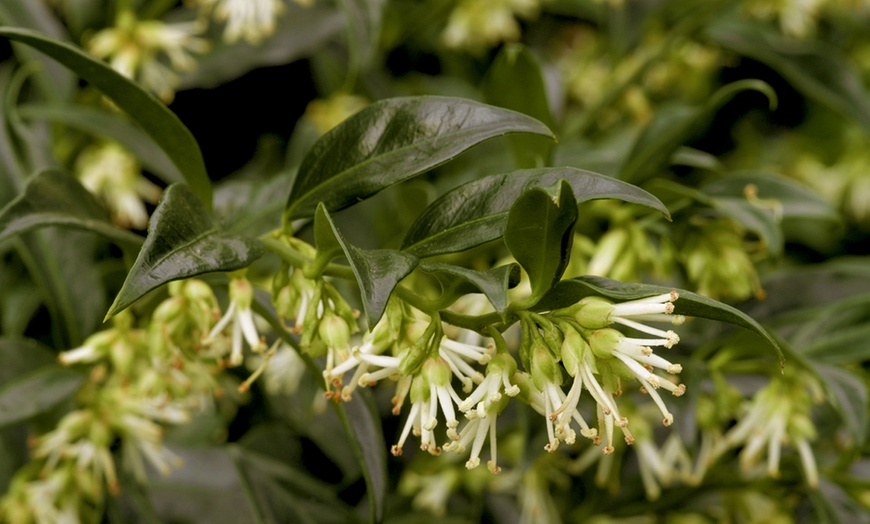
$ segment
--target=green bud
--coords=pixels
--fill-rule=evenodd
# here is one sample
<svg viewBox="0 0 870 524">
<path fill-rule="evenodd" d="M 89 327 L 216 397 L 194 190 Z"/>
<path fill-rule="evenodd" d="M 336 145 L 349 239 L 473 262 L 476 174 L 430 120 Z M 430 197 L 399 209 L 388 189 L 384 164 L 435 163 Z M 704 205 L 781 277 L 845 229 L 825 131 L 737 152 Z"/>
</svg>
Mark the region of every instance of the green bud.
<svg viewBox="0 0 870 524">
<path fill-rule="evenodd" d="M 582 305 L 579 310 L 575 313 L 574 317 L 581 326 L 588 329 L 598 329 L 606 327 L 612 323 L 610 316 L 614 308 L 613 304 L 609 301 L 600 297 L 586 297 L 578 303 Z"/>
<path fill-rule="evenodd" d="M 412 375 L 417 372 L 431 353 L 431 334 L 429 334 L 427 329 L 406 351 L 404 356 L 401 360 L 399 367 L 400 374 L 408 375 Z"/>
<path fill-rule="evenodd" d="M 229 289 L 229 293 L 231 300 L 235 301 L 238 307 L 242 309 L 250 309 L 254 295 L 254 291 L 250 282 L 244 278 L 235 278 L 230 282 Z"/>
<path fill-rule="evenodd" d="M 586 351 L 589 347 L 589 345 L 579 332 L 569 328 L 565 333 L 564 339 L 561 348 L 561 356 L 562 362 L 569 375 L 573 377 L 578 374 Z"/>
<path fill-rule="evenodd" d="M 321 340 L 331 349 L 339 349 L 348 348 L 350 344 L 350 328 L 344 319 L 337 315 L 328 312 L 325 313 L 318 326 L 318 333 Z"/>
<path fill-rule="evenodd" d="M 425 374 L 430 384 L 434 384 L 437 386 L 445 386 L 449 385 L 452 379 L 452 372 L 446 362 L 439 357 L 437 358 L 428 358 L 423 365 L 423 374 Z"/>
<path fill-rule="evenodd" d="M 617 345 L 624 336 L 618 331 L 611 328 L 606 328 L 602 329 L 598 329 L 592 332 L 588 340 L 590 348 L 595 356 L 600 359 L 605 359 L 612 358 L 612 355 Z"/>
<path fill-rule="evenodd" d="M 132 373 L 136 355 L 136 349 L 126 337 L 122 337 L 115 341 L 110 348 L 109 356 L 114 369 L 123 376 L 128 376 Z"/>
<path fill-rule="evenodd" d="M 532 380 L 537 389 L 543 391 L 546 385 L 550 383 L 560 385 L 562 381 L 562 377 L 560 367 L 549 349 L 545 344 L 532 342 L 531 351 L 531 372 Z"/>
<path fill-rule="evenodd" d="M 515 374 L 517 370 L 517 364 L 514 358 L 508 353 L 498 353 L 493 356 L 487 366 L 487 374 L 492 373 L 504 373 L 509 377 Z"/>
</svg>

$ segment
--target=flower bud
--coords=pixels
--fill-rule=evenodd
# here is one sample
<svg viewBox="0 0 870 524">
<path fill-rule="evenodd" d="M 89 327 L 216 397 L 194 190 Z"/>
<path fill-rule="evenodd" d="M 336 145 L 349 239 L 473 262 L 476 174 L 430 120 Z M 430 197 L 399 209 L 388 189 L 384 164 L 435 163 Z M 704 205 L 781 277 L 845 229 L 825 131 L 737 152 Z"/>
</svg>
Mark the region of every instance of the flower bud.
<svg viewBox="0 0 870 524">
<path fill-rule="evenodd" d="M 606 327 L 612 323 L 610 316 L 613 311 L 614 307 L 612 303 L 600 297 L 586 297 L 579 302 L 583 306 L 575 313 L 574 317 L 581 326 L 588 329 L 598 329 Z"/>
<path fill-rule="evenodd" d="M 344 319 L 333 313 L 325 313 L 318 326 L 318 333 L 321 340 L 331 349 L 343 349 L 349 347 L 350 343 L 350 328 Z"/>
<path fill-rule="evenodd" d="M 557 361 L 553 356 L 548 347 L 542 343 L 533 343 L 530 356 L 531 362 L 531 374 L 533 383 L 538 390 L 544 390 L 547 384 L 553 384 L 560 385 L 562 381 L 561 371 Z"/>
<path fill-rule="evenodd" d="M 596 358 L 605 359 L 613 357 L 613 353 L 616 349 L 617 345 L 624 336 L 617 330 L 610 328 L 594 330 L 589 337 L 589 346 Z"/>
</svg>

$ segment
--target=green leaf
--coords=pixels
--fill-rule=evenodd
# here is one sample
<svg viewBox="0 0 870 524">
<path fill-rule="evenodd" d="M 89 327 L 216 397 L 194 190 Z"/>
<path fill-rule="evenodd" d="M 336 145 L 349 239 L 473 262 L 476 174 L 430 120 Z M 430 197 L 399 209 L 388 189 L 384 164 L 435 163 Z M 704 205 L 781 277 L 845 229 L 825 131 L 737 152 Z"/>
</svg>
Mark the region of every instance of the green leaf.
<svg viewBox="0 0 870 524">
<path fill-rule="evenodd" d="M 571 186 L 563 179 L 555 187 L 541 188 L 533 188 L 522 194 L 510 209 L 504 236 L 504 242 L 512 255 L 528 274 L 531 287 L 531 294 L 523 303 L 527 307 L 535 304 L 559 279 L 567 266 L 574 237 L 574 226 L 577 220 L 577 203 L 574 198 Z"/>
<path fill-rule="evenodd" d="M 761 62 L 771 67 L 804 95 L 848 118 L 854 119 L 866 129 L 870 129 L 870 98 L 861 81 L 839 49 L 817 40 L 803 42 L 790 38 L 786 38 L 762 24 L 754 24 L 745 20 L 734 17 L 721 19 L 707 29 L 707 37 L 716 44 L 726 49 Z"/>
<path fill-rule="evenodd" d="M 301 523 L 333 523 L 340 524 L 357 521 L 349 507 L 338 498 L 330 485 L 306 472 L 279 461 L 272 457 L 234 445 L 229 445 L 227 451 L 234 463 L 244 492 L 251 506 L 264 522 L 275 523 L 285 521 Z"/>
<path fill-rule="evenodd" d="M 465 294 L 479 291 L 485 295 L 499 314 L 504 314 L 508 304 L 507 290 L 519 284 L 521 274 L 520 266 L 512 263 L 485 271 L 476 271 L 451 264 L 439 263 L 421 263 L 419 268 L 424 271 L 435 274 L 442 286 L 442 298 L 438 300 L 446 307 Z"/>
<path fill-rule="evenodd" d="M 148 292 L 168 282 L 211 272 L 236 270 L 246 267 L 263 254 L 263 246 L 258 240 L 228 233 L 213 223 L 201 201 L 185 185 L 175 184 L 168 188 L 149 222 L 147 238 L 117 297 L 106 315 L 106 320 L 121 311 Z"/>
<path fill-rule="evenodd" d="M 388 99 L 372 104 L 349 118 L 322 137 L 303 160 L 287 205 L 285 220 L 312 216 L 318 204 L 323 202 L 327 210 L 333 212 L 350 206 L 394 184 L 406 180 L 447 162 L 462 152 L 485 140 L 509 133 L 526 132 L 552 137 L 552 133 L 543 124 L 525 115 L 463 99 L 447 97 L 410 97 Z"/>
<path fill-rule="evenodd" d="M 627 182 L 639 184 L 654 176 L 668 165 L 673 155 L 683 145 L 705 127 L 718 109 L 740 92 L 747 90 L 754 90 L 765 94 L 775 106 L 776 94 L 768 84 L 758 80 L 742 80 L 722 87 L 704 105 L 691 107 L 683 106 L 666 107 L 656 112 L 655 116 L 638 137 L 625 163 L 620 171 L 619 178 Z"/>
<path fill-rule="evenodd" d="M 142 245 L 143 239 L 137 235 L 113 225 L 107 220 L 106 212 L 101 205 L 74 177 L 58 171 L 48 170 L 37 174 L 29 180 L 23 192 L 0 211 L 0 243 L 12 236 L 44 227 L 55 226 L 79 229 L 94 232 L 116 242 L 121 246 L 137 248 Z"/>
<path fill-rule="evenodd" d="M 421 258 L 441 254 L 461 251 L 501 237 L 507 224 L 509 210 L 515 201 L 528 189 L 553 185 L 560 180 L 566 180 L 571 186 L 577 203 L 595 199 L 612 198 L 647 206 L 669 217 L 667 209 L 658 199 L 640 188 L 606 176 L 570 167 L 518 170 L 508 173 L 487 176 L 460 186 L 446 193 L 424 210 L 410 228 L 402 244 L 402 249 Z"/>
<path fill-rule="evenodd" d="M 380 418 L 369 395 L 361 391 L 357 391 L 346 405 L 336 405 L 335 409 L 344 427 L 354 452 L 360 464 L 367 488 L 367 495 L 370 506 L 370 522 L 374 524 L 382 521 L 385 509 L 385 504 L 388 491 L 388 478 L 386 452 L 386 446 Z"/>
<path fill-rule="evenodd" d="M 369 326 L 374 326 L 383 314 L 388 300 L 395 286 L 417 266 L 419 260 L 412 255 L 391 249 L 377 249 L 373 250 L 361 249 L 347 243 L 335 226 L 324 204 L 318 205 L 315 217 L 315 232 L 318 255 L 315 265 L 321 268 L 330 260 L 342 254 L 347 258 L 359 286 L 366 318 Z"/>
<path fill-rule="evenodd" d="M 4 385 L 0 390 L 0 427 L 17 423 L 44 412 L 70 397 L 85 381 L 88 375 L 53 364 L 23 376 Z"/>
<path fill-rule="evenodd" d="M 863 446 L 867 435 L 868 415 L 870 408 L 867 386 L 862 378 L 842 368 L 814 361 L 811 369 L 821 378 L 829 400 L 842 419 L 844 427 L 855 440 L 856 446 Z"/>
<path fill-rule="evenodd" d="M 119 143 L 131 152 L 141 163 L 144 167 L 168 183 L 180 182 L 184 179 L 173 162 L 154 140 L 137 126 L 125 120 L 117 114 L 81 105 L 62 104 L 28 104 L 18 108 L 18 114 L 23 118 L 48 120 L 61 123 Z"/>
<path fill-rule="evenodd" d="M 68 41 L 70 37 L 60 20 L 53 13 L 50 6 L 42 2 L 34 2 L 30 0 L 4 0 L 0 5 L 0 25 L 5 25 L 31 29 L 39 31 L 57 40 Z M 27 61 L 38 64 L 35 79 L 38 86 L 48 99 L 59 101 L 70 99 L 76 87 L 75 79 L 66 68 L 25 46 L 13 44 L 16 53 Z"/>
<path fill-rule="evenodd" d="M 206 208 L 210 210 L 212 195 L 211 183 L 206 172 L 201 152 L 193 136 L 178 118 L 162 103 L 135 83 L 116 72 L 105 63 L 94 58 L 72 45 L 57 41 L 33 31 L 18 28 L 0 27 L 0 35 L 28 45 L 44 53 L 72 70 L 97 88 L 137 122 L 142 128 L 166 153 Z"/>
<path fill-rule="evenodd" d="M 553 122 L 542 72 L 537 60 L 527 48 L 519 44 L 508 44 L 503 47 L 484 79 L 482 89 L 487 103 L 519 112 L 533 117 L 552 129 Z M 554 144 L 552 140 L 537 136 L 525 135 L 510 135 L 507 139 L 518 168 L 533 168 L 546 166 L 550 164 Z"/>
<path fill-rule="evenodd" d="M 719 210 L 722 214 L 731 218 L 747 230 L 757 235 L 772 257 L 778 257 L 782 254 L 784 246 L 784 240 L 780 222 L 772 209 L 760 207 L 743 198 L 714 197 L 711 203 L 714 208 Z"/>
<path fill-rule="evenodd" d="M 626 283 L 602 277 L 592 276 L 585 276 L 561 281 L 536 305 L 535 309 L 545 311 L 566 307 L 574 304 L 586 296 L 599 296 L 615 301 L 628 301 L 668 293 L 676 288 L 648 284 Z M 782 364 L 784 358 L 779 344 L 772 335 L 753 319 L 738 309 L 709 298 L 687 291 L 677 289 L 680 298 L 674 302 L 675 314 L 704 318 L 733 324 L 749 330 L 761 336 L 771 348 L 775 350 Z"/>
<path fill-rule="evenodd" d="M 352 75 L 356 75 L 368 68 L 376 55 L 382 19 L 384 0 L 341 0 L 340 4 L 345 16 L 348 42 L 348 48 L 350 55 L 350 70 Z"/>
</svg>

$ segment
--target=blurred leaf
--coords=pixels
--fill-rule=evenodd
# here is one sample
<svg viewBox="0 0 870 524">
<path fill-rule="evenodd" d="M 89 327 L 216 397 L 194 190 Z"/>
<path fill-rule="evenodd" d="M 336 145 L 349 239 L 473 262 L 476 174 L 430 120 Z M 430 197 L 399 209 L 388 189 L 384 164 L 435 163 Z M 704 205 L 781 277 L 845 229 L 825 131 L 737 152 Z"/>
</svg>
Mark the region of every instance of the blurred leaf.
<svg viewBox="0 0 870 524">
<path fill-rule="evenodd" d="M 755 206 L 767 208 L 783 219 L 802 217 L 822 220 L 839 221 L 839 216 L 836 210 L 815 192 L 793 180 L 780 175 L 758 172 L 730 173 L 701 187 L 703 193 L 716 197 L 747 198 L 746 193 L 748 187 L 755 193 L 752 199 Z"/>
<path fill-rule="evenodd" d="M 350 69 L 355 75 L 368 69 L 374 58 L 377 51 L 381 26 L 383 8 L 386 0 L 341 0 L 340 4 L 344 15 L 348 38 L 348 47 L 350 54 Z"/>
<path fill-rule="evenodd" d="M 107 319 L 120 312 L 148 292 L 168 282 L 211 272 L 236 270 L 246 267 L 263 254 L 263 246 L 258 240 L 225 232 L 214 225 L 201 201 L 184 185 L 176 184 L 167 188 L 161 201 L 150 219 L 147 238 L 117 297 L 106 315 Z"/>
<path fill-rule="evenodd" d="M 126 230 L 116 227 L 108 221 L 104 208 L 74 177 L 58 171 L 48 170 L 37 174 L 30 179 L 21 194 L 0 211 L 0 243 L 12 236 L 33 230 L 50 226 L 56 226 L 79 229 L 96 233 L 116 242 L 121 246 L 138 248 L 143 242 L 142 238 Z"/>
<path fill-rule="evenodd" d="M 321 201 L 330 212 L 348 207 L 394 184 L 411 178 L 448 161 L 460 153 L 485 140 L 509 133 L 523 132 L 552 136 L 551 132 L 541 123 L 525 115 L 463 99 L 444 97 L 410 97 L 387 99 L 371 105 L 353 115 L 321 138 L 303 160 L 289 199 L 285 216 L 286 220 L 311 216 Z"/>
<path fill-rule="evenodd" d="M 56 347 L 62 348 L 78 346 L 88 334 L 98 327 L 105 306 L 105 284 L 95 259 L 97 249 L 100 244 L 96 242 L 97 238 L 90 233 L 49 228 L 21 234 L 16 246 L 30 276 L 40 291 L 41 298 L 52 319 L 49 329 Z"/>
<path fill-rule="evenodd" d="M 813 522 L 829 524 L 847 523 L 854 524 L 867 524 L 870 520 L 868 516 L 867 509 L 854 499 L 838 485 L 822 477 L 820 481 L 819 490 L 808 490 L 808 496 L 816 513 L 806 522 Z"/>
<path fill-rule="evenodd" d="M 804 95 L 848 118 L 853 119 L 870 131 L 870 97 L 856 74 L 839 49 L 817 40 L 803 41 L 784 37 L 763 24 L 749 22 L 744 19 L 722 17 L 708 28 L 707 35 L 715 44 L 741 55 L 760 61 L 775 70 Z"/>
<path fill-rule="evenodd" d="M 39 368 L 56 364 L 56 354 L 45 346 L 32 339 L 20 338 L 10 338 L 2 337 L 0 341 L 0 384 L 4 385 Z"/>
<path fill-rule="evenodd" d="M 536 305 L 535 309 L 545 311 L 566 307 L 574 304 L 586 296 L 599 296 L 616 301 L 626 301 L 672 292 L 675 288 L 648 284 L 626 283 L 602 277 L 584 276 L 561 281 Z M 674 302 L 675 314 L 710 319 L 733 324 L 749 330 L 761 336 L 771 348 L 775 350 L 782 364 L 784 358 L 779 344 L 765 329 L 749 316 L 735 308 L 712 299 L 687 291 L 677 289 L 680 298 Z"/>
<path fill-rule="evenodd" d="M 482 89 L 487 103 L 519 112 L 535 118 L 549 127 L 553 129 L 553 121 L 549 106 L 546 87 L 541 69 L 536 59 L 527 48 L 519 44 L 508 44 L 502 48 L 484 79 Z M 527 135 L 512 135 L 507 137 L 517 168 L 530 168 L 543 167 L 550 164 L 554 144 L 552 140 L 537 136 Z"/>
<path fill-rule="evenodd" d="M 350 402 L 336 405 L 335 409 L 341 420 L 362 470 L 367 488 L 367 494 L 370 507 L 370 523 L 382 522 L 388 493 L 388 483 L 389 477 L 387 469 L 386 451 L 387 447 L 384 437 L 380 418 L 370 396 L 365 391 L 356 391 Z"/>
<path fill-rule="evenodd" d="M 250 487 L 244 484 L 228 449 L 224 448 L 172 448 L 171 451 L 183 459 L 183 466 L 172 470 L 168 475 L 152 475 L 148 480 L 147 492 L 154 509 L 161 518 L 161 522 L 213 522 L 266 523 L 246 490 Z"/>
<path fill-rule="evenodd" d="M 212 190 L 200 150 L 193 136 L 180 120 L 159 101 L 135 83 L 115 71 L 105 63 L 94 58 L 72 45 L 57 41 L 30 30 L 15 28 L 1 27 L 0 35 L 26 44 L 48 55 L 78 74 L 108 97 L 138 123 L 142 128 L 166 153 L 183 175 L 193 191 L 207 209 L 211 208 Z"/>
<path fill-rule="evenodd" d="M 498 313 L 503 314 L 508 304 L 508 289 L 514 287 L 519 283 L 521 275 L 520 266 L 513 263 L 501 266 L 485 271 L 476 271 L 451 264 L 439 263 L 424 263 L 419 266 L 421 270 L 431 273 L 435 273 L 442 286 L 442 297 L 447 294 L 447 298 L 438 299 L 442 303 L 447 302 L 444 308 L 465 294 L 481 291 L 488 299 Z"/>
<path fill-rule="evenodd" d="M 44 412 L 62 401 L 67 400 L 84 382 L 88 375 L 53 364 L 27 374 L 5 384 L 0 389 L 0 427 L 17 423 Z"/>
<path fill-rule="evenodd" d="M 36 30 L 60 41 L 69 41 L 69 36 L 59 19 L 52 13 L 49 5 L 44 2 L 35 2 L 31 0 L 3 0 L 0 4 L 0 25 L 5 25 Z M 28 61 L 38 64 L 35 78 L 38 85 L 47 98 L 55 101 L 68 100 L 76 88 L 75 79 L 63 65 L 40 54 L 25 46 L 13 44 L 15 51 Z"/>
<path fill-rule="evenodd" d="M 784 245 L 784 241 L 780 223 L 773 210 L 764 208 L 743 198 L 715 197 L 711 200 L 713 207 L 734 220 L 747 230 L 756 234 L 762 242 L 772 257 L 778 257 L 782 255 Z"/>
<path fill-rule="evenodd" d="M 175 164 L 152 138 L 138 127 L 113 113 L 85 106 L 68 104 L 64 105 L 27 104 L 18 108 L 18 114 L 23 118 L 48 120 L 61 123 L 121 144 L 135 156 L 144 167 L 168 183 L 180 182 L 184 179 Z"/>
<path fill-rule="evenodd" d="M 708 102 L 700 106 L 678 106 L 664 107 L 656 111 L 655 116 L 638 137 L 625 163 L 621 169 L 618 178 L 630 183 L 639 184 L 656 175 L 668 165 L 673 155 L 680 147 L 704 130 L 717 110 L 739 93 L 748 90 L 754 90 L 766 95 L 774 106 L 777 96 L 768 84 L 758 80 L 741 80 L 724 86 L 714 93 Z"/>
<path fill-rule="evenodd" d="M 343 26 L 342 14 L 334 7 L 326 7 L 321 3 L 308 7 L 301 6 L 294 2 L 284 2 L 286 11 L 277 22 L 274 33 L 257 45 L 241 41 L 230 44 L 223 43 L 219 35 L 215 35 L 215 48 L 207 54 L 197 57 L 197 68 L 182 75 L 179 90 L 195 88 L 209 89 L 218 87 L 238 78 L 251 71 L 258 68 L 288 64 L 305 57 L 314 52 L 339 33 Z"/>
<path fill-rule="evenodd" d="M 863 379 L 853 373 L 842 368 L 822 363 L 815 360 L 812 363 L 812 369 L 821 379 L 829 400 L 840 416 L 844 427 L 855 440 L 855 446 L 863 446 L 867 436 L 868 416 L 870 409 L 867 386 Z"/>
<path fill-rule="evenodd" d="M 332 523 L 341 524 L 358 520 L 347 505 L 335 495 L 331 486 L 304 471 L 277 461 L 273 458 L 236 445 L 229 445 L 227 451 L 237 469 L 238 476 L 244 492 L 259 518 L 259 522 L 270 523 L 288 522 L 305 523 Z"/>
<path fill-rule="evenodd" d="M 402 249 L 421 258 L 441 254 L 461 251 L 501 237 L 507 224 L 509 211 L 514 202 L 529 188 L 551 186 L 560 180 L 566 180 L 573 189 L 573 195 L 578 203 L 594 199 L 611 198 L 644 205 L 660 212 L 669 218 L 668 210 L 657 198 L 637 187 L 606 176 L 578 169 L 562 167 L 515 171 L 510 173 L 491 175 L 460 186 L 443 195 L 422 212 L 411 226 L 402 243 Z"/>
<path fill-rule="evenodd" d="M 387 302 L 395 286 L 416 267 L 418 261 L 416 257 L 400 251 L 388 249 L 364 250 L 348 244 L 335 226 L 325 206 L 320 203 L 315 216 L 315 239 L 318 252 L 315 263 L 320 270 L 334 258 L 343 254 L 347 259 L 357 281 L 361 294 L 366 317 L 369 326 L 374 326 L 383 314 Z"/>
<path fill-rule="evenodd" d="M 504 241 L 511 254 L 528 274 L 532 293 L 523 303 L 529 306 L 535 304 L 559 279 L 567 266 L 574 237 L 574 226 L 577 220 L 577 205 L 570 184 L 563 180 L 553 187 L 531 189 L 522 194 L 511 207 L 504 235 Z"/>
</svg>

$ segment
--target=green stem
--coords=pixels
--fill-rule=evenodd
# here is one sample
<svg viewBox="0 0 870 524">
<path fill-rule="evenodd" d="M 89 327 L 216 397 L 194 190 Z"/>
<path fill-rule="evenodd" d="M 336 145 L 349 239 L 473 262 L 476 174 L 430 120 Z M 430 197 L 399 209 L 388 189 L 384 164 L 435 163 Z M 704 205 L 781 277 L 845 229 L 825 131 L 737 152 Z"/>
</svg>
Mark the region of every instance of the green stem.
<svg viewBox="0 0 870 524">
<path fill-rule="evenodd" d="M 437 299 L 429 299 L 405 287 L 397 286 L 394 290 L 395 295 L 413 307 L 432 316 L 440 311 L 445 321 L 456 326 L 478 331 L 491 324 L 500 322 L 503 318 L 497 313 L 490 313 L 478 316 L 468 316 L 442 310 L 441 305 Z M 293 266 L 303 268 L 312 263 L 314 259 L 289 246 L 271 233 L 260 237 L 267 250 L 273 252 L 284 261 Z M 355 283 L 356 278 L 351 267 L 339 264 L 331 263 L 326 265 L 322 272 L 323 275 L 354 281 Z"/>
</svg>

